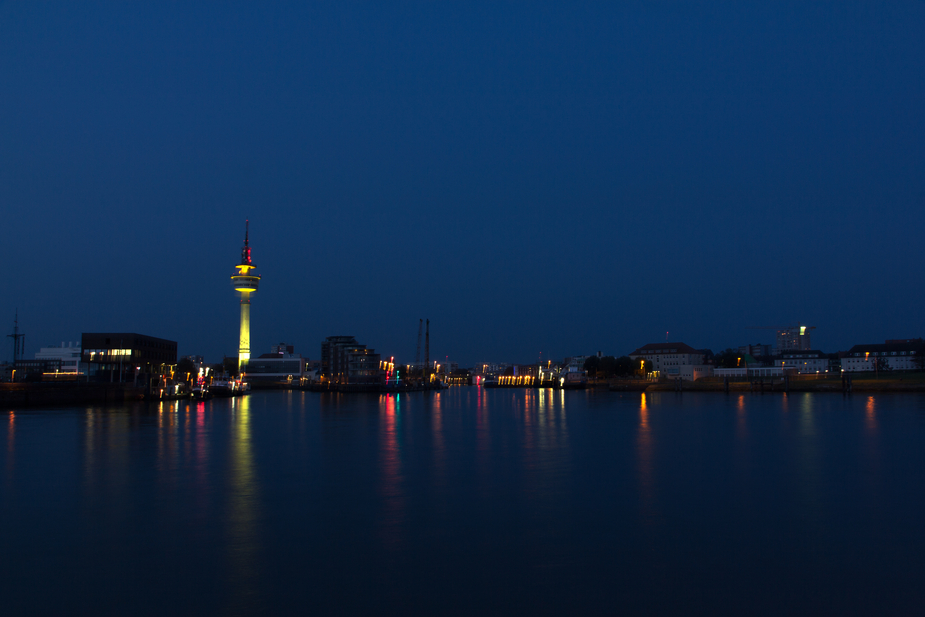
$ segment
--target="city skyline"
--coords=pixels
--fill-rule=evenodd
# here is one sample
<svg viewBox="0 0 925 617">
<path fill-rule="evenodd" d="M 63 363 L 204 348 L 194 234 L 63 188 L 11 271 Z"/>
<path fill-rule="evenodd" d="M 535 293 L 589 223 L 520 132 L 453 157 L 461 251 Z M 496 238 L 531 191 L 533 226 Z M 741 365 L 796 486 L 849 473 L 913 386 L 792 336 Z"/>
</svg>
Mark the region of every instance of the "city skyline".
<svg viewBox="0 0 925 617">
<path fill-rule="evenodd" d="M 256 7 L 233 1 L 220 11 L 203 7 L 131 7 L 103 1 L 80 6 L 0 2 L 0 63 L 9 95 L 0 100 L 0 190 L 10 271 L 0 310 L 8 334 L 17 308 L 29 358 L 41 346 L 79 339 L 81 332 L 137 331 L 179 342 L 179 355 L 232 356 L 237 354 L 239 311 L 225 278 L 240 249 L 240 224 L 249 218 L 255 261 L 267 279 L 252 310 L 251 349 L 258 353 L 284 340 L 312 358 L 327 335 L 351 335 L 396 358 L 413 359 L 419 318 L 430 318 L 432 355 L 468 365 L 485 360 L 521 362 L 593 353 L 618 356 L 666 337 L 713 350 L 774 340 L 751 327 L 814 324 L 813 346 L 828 351 L 923 334 L 918 233 L 925 221 L 925 122 L 919 112 L 925 102 L 925 46 L 916 27 L 925 16 L 922 3 L 740 6 L 735 3 L 563 7 L 555 3 L 435 7 L 423 4 Z"/>
</svg>

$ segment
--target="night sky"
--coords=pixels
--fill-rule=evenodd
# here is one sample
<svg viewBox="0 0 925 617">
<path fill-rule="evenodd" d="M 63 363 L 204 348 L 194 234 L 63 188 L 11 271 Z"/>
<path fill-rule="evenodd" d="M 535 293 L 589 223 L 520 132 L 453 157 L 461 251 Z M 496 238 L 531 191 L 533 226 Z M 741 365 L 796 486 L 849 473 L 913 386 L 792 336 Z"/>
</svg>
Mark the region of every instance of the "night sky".
<svg viewBox="0 0 925 617">
<path fill-rule="evenodd" d="M 177 340 L 180 354 L 236 355 L 239 306 L 229 283 L 249 217 L 254 264 L 264 279 L 252 305 L 252 352 L 256 355 L 284 340 L 315 360 L 324 336 L 350 334 L 387 356 L 413 360 L 419 317 L 431 319 L 431 356 L 470 365 L 479 360 L 521 362 L 593 353 L 620 355 L 666 336 L 702 349 L 772 341 L 774 331 L 747 327 L 814 324 L 813 346 L 831 352 L 861 343 L 925 335 L 922 237 L 925 224 L 925 2 L 431 2 L 202 2 L 8 1 L 0 3 L 0 207 L 5 282 L 0 297 L 1 334 L 10 333 L 17 308 L 29 358 L 40 346 L 78 340 L 82 331 L 131 331 Z"/>
</svg>

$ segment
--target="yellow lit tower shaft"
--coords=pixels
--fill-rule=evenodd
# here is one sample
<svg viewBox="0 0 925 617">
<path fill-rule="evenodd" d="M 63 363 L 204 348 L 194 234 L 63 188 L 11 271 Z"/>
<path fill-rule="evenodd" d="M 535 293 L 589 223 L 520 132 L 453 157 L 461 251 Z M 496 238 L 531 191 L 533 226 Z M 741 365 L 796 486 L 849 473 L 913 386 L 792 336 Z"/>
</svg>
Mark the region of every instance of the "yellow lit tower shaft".
<svg viewBox="0 0 925 617">
<path fill-rule="evenodd" d="M 241 263 L 235 266 L 237 272 L 231 276 L 233 289 L 240 294 L 241 315 L 240 322 L 239 347 L 238 373 L 241 374 L 249 360 L 250 356 L 250 296 L 257 291 L 261 276 L 249 272 L 255 268 L 252 264 L 249 245 L 249 221 L 247 221 L 245 239 L 241 257 Z"/>
</svg>

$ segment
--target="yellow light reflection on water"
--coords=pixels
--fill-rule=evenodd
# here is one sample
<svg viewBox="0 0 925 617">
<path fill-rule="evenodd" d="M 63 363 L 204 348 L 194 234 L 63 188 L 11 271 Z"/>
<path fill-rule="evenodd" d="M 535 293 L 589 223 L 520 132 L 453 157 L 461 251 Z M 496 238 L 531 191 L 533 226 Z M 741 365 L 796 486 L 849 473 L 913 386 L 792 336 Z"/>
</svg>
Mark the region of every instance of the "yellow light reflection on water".
<svg viewBox="0 0 925 617">
<path fill-rule="evenodd" d="M 233 582 L 234 594 L 229 600 L 236 611 L 242 606 L 250 604 L 257 594 L 259 571 L 257 564 L 260 546 L 257 531 L 259 512 L 259 487 L 254 461 L 251 433 L 250 395 L 231 398 L 234 413 L 231 419 L 230 478 L 230 488 L 228 496 L 228 513 L 227 526 L 230 575 Z"/>
<path fill-rule="evenodd" d="M 657 514 L 655 507 L 654 449 L 653 439 L 649 421 L 649 408 L 647 396 L 644 392 L 640 395 L 639 418 L 637 433 L 636 446 L 641 515 L 646 522 L 650 522 Z"/>
<path fill-rule="evenodd" d="M 881 449 L 878 433 L 877 407 L 875 397 L 870 395 L 865 403 L 864 414 L 864 436 L 863 451 L 865 463 L 865 470 L 863 486 L 869 503 L 878 503 L 883 499 L 884 471 L 880 453 Z"/>
<path fill-rule="evenodd" d="M 869 396 L 865 406 L 865 426 L 870 431 L 876 431 L 877 427 L 876 406 L 874 396 Z"/>
</svg>

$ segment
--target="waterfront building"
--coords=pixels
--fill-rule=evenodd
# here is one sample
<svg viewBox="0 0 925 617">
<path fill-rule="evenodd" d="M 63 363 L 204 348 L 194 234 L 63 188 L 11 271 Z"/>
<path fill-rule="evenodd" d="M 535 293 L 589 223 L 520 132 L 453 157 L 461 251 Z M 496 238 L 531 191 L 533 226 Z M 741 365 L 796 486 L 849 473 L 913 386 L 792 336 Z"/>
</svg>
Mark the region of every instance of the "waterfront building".
<svg viewBox="0 0 925 617">
<path fill-rule="evenodd" d="M 828 355 L 818 350 L 789 350 L 781 353 L 774 363 L 776 366 L 795 369 L 799 374 L 820 374 L 828 372 L 830 367 L 830 363 Z"/>
<path fill-rule="evenodd" d="M 273 346 L 271 352 L 250 360 L 247 365 L 246 372 L 249 381 L 254 382 L 277 383 L 281 382 L 292 383 L 303 383 L 307 381 L 312 381 L 308 364 L 308 359 L 304 358 L 299 354 L 294 353 L 294 347 L 283 344 Z"/>
<path fill-rule="evenodd" d="M 472 381 L 472 375 L 470 371 L 466 369 L 455 369 L 446 375 L 445 382 L 448 385 L 471 385 Z"/>
<path fill-rule="evenodd" d="M 238 364 L 238 373 L 244 372 L 250 356 L 250 296 L 257 291 L 261 277 L 250 271 L 254 269 L 251 259 L 251 251 L 249 247 L 249 221 L 246 221 L 246 230 L 244 244 L 241 255 L 241 263 L 235 266 L 236 272 L 231 276 L 232 286 L 240 296 L 240 318 Z"/>
<path fill-rule="evenodd" d="M 688 381 L 695 381 L 703 377 L 710 377 L 714 375 L 714 366 L 710 364 L 691 364 L 689 365 L 680 365 L 676 374 L 669 372 L 667 376 L 675 378 L 679 377 L 683 380 Z"/>
<path fill-rule="evenodd" d="M 791 367 L 774 366 L 770 367 L 762 366 L 745 366 L 747 367 L 729 368 L 715 368 L 713 371 L 713 376 L 723 378 L 727 377 L 731 379 L 758 378 L 778 378 L 797 372 Z"/>
<path fill-rule="evenodd" d="M 170 375 L 177 362 L 177 342 L 135 333 L 83 333 L 81 343 L 81 361 L 87 365 L 89 378 L 104 381 L 132 381 L 139 375 L 145 377 L 153 375 L 163 376 Z"/>
<path fill-rule="evenodd" d="M 435 363 L 435 372 L 445 375 L 449 375 L 459 370 L 458 362 L 452 361 L 446 361 L 443 363 Z"/>
<path fill-rule="evenodd" d="M 497 363 L 487 362 L 478 362 L 472 370 L 475 374 L 482 375 L 497 375 L 503 372 L 506 365 Z"/>
<path fill-rule="evenodd" d="M 384 383 L 384 373 L 381 369 L 381 356 L 372 349 L 367 348 L 365 344 L 359 344 L 353 336 L 332 336 L 326 338 L 321 347 L 321 372 L 323 379 L 329 383 L 347 385 L 370 385 Z"/>
<path fill-rule="evenodd" d="M 771 345 L 756 344 L 754 345 L 749 344 L 738 347 L 738 352 L 741 357 L 750 356 L 757 358 L 772 356 L 772 349 Z"/>
<path fill-rule="evenodd" d="M 925 352 L 925 341 L 920 338 L 915 339 L 898 339 L 888 340 L 882 344 L 865 344 L 853 346 L 841 360 L 841 367 L 844 372 L 862 372 L 878 370 L 897 370 L 901 371 L 916 370 L 923 370 L 921 358 Z"/>
<path fill-rule="evenodd" d="M 271 347 L 271 353 L 288 354 L 294 354 L 294 346 L 283 343 L 278 344 Z"/>
<path fill-rule="evenodd" d="M 79 374 L 81 358 L 81 347 L 79 343 L 68 342 L 66 346 L 63 341 L 60 347 L 56 346 L 42 347 L 34 356 L 35 360 L 56 360 L 60 361 L 59 371 L 63 373 Z"/>
<path fill-rule="evenodd" d="M 669 342 L 648 344 L 630 353 L 629 357 L 635 361 L 645 360 L 651 364 L 650 377 L 666 377 L 670 379 L 680 379 L 693 381 L 713 374 L 713 366 L 704 363 L 704 351 L 695 349 L 683 342 Z"/>
<path fill-rule="evenodd" d="M 538 375 L 538 371 L 539 369 L 538 365 L 532 364 L 525 365 L 515 364 L 513 367 L 513 376 L 517 377 L 522 376 L 529 376 L 534 377 Z"/>
<path fill-rule="evenodd" d="M 15 368 L 16 381 L 47 381 L 54 380 L 57 376 L 61 374 L 61 359 L 19 359 L 15 361 L 14 369 Z M 71 374 L 76 376 L 76 372 Z"/>
</svg>

